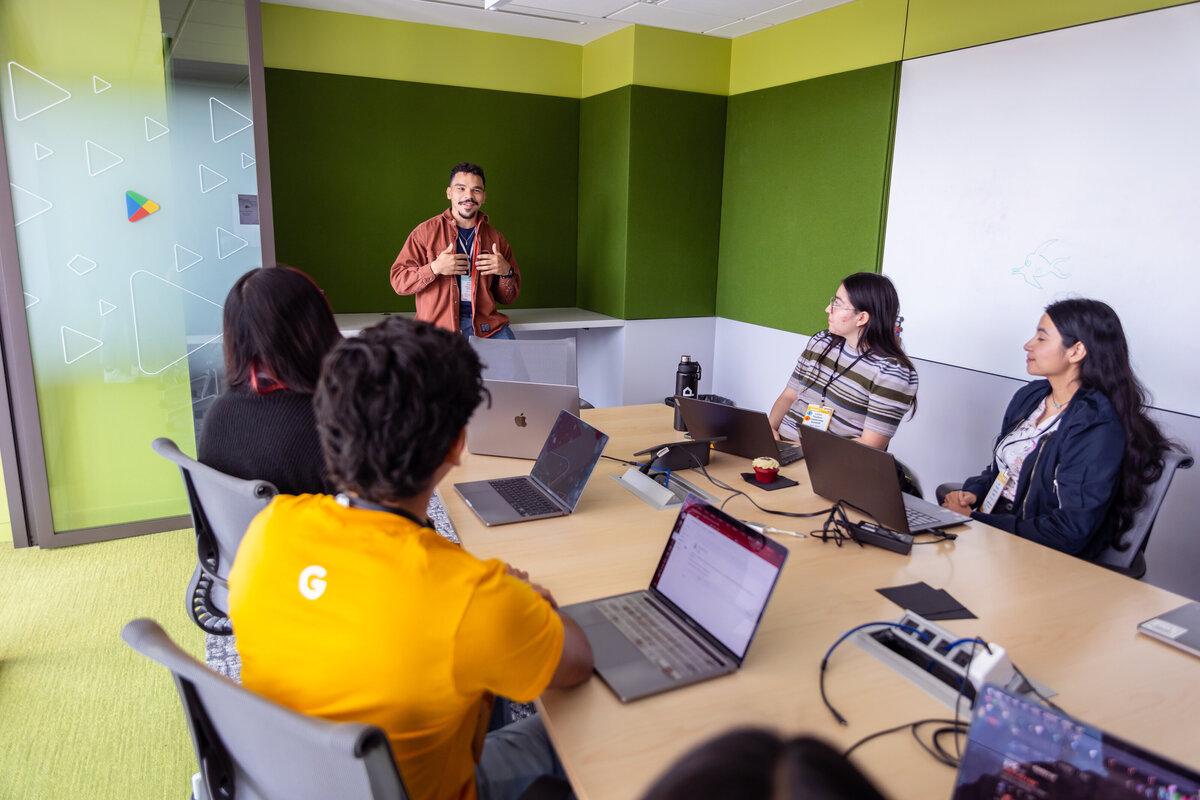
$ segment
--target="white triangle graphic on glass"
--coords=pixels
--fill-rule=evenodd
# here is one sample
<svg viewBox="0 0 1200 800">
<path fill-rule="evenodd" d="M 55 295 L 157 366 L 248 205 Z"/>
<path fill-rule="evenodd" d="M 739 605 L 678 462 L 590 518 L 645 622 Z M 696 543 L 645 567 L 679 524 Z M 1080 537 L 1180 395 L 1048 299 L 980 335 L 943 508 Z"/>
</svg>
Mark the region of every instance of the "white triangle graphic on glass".
<svg viewBox="0 0 1200 800">
<path fill-rule="evenodd" d="M 233 233 L 219 226 L 216 229 L 218 257 L 222 260 L 248 246 L 249 242 Z"/>
<path fill-rule="evenodd" d="M 94 94 L 99 94 L 110 89 L 112 85 L 108 82 L 96 75 L 92 75 L 93 83 L 93 90 Z"/>
<path fill-rule="evenodd" d="M 12 195 L 15 222 L 13 226 L 18 226 L 50 210 L 54 206 L 51 202 L 44 198 L 14 184 L 9 184 L 14 191 Z"/>
<path fill-rule="evenodd" d="M 100 298 L 99 302 L 100 316 L 106 316 L 117 308 L 115 305 Z"/>
<path fill-rule="evenodd" d="M 178 244 L 174 244 L 174 250 L 175 268 L 177 272 L 182 272 L 193 266 L 203 260 L 203 256 L 190 249 Z"/>
<path fill-rule="evenodd" d="M 214 97 L 210 97 L 209 104 L 212 139 L 214 143 L 218 143 L 248 128 L 253 124 L 251 119 Z"/>
<path fill-rule="evenodd" d="M 82 276 L 93 270 L 97 267 L 97 263 L 93 260 L 77 253 L 67 262 L 67 267 L 78 276 Z"/>
<path fill-rule="evenodd" d="M 91 140 L 85 140 L 85 151 L 89 175 L 94 177 L 122 163 L 125 159 Z"/>
<path fill-rule="evenodd" d="M 14 61 L 9 61 L 8 71 L 14 118 L 17 121 L 23 121 L 72 98 L 70 92 Z"/>
<path fill-rule="evenodd" d="M 134 321 L 134 336 L 139 368 L 144 374 L 155 375 L 182 361 L 202 347 L 221 338 L 222 306 L 196 293 L 144 270 L 136 270 L 130 276 L 131 309 Z M 187 318 L 189 325 L 203 332 L 193 335 L 189 327 L 186 352 L 182 353 L 176 339 L 162 335 L 165 330 L 175 330 L 180 318 Z"/>
<path fill-rule="evenodd" d="M 203 164 L 199 164 L 200 188 L 201 193 L 207 193 L 229 181 L 225 176 L 215 171 Z"/>
<path fill-rule="evenodd" d="M 40 161 L 54 154 L 53 150 L 39 143 L 34 142 L 35 160 Z"/>
<path fill-rule="evenodd" d="M 243 152 L 241 155 L 241 167 L 244 169 L 248 168 L 256 163 L 256 159 L 248 154 Z"/>
<path fill-rule="evenodd" d="M 24 292 L 25 304 L 24 308 L 28 309 L 42 301 L 37 297 L 27 292 Z"/>
<path fill-rule="evenodd" d="M 98 349 L 104 344 L 101 340 L 67 326 L 60 327 L 64 360 L 66 364 L 71 364 Z"/>
<path fill-rule="evenodd" d="M 147 142 L 153 141 L 165 135 L 169 132 L 169 127 L 148 116 L 144 116 L 145 137 Z"/>
</svg>

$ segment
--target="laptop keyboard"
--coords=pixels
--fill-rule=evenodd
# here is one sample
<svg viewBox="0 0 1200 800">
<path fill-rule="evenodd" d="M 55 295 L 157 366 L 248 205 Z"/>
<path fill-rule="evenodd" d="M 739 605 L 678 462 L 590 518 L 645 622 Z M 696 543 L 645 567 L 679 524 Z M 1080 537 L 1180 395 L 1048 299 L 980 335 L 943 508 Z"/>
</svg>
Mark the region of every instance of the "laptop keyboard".
<svg viewBox="0 0 1200 800">
<path fill-rule="evenodd" d="M 489 485 L 519 514 L 523 517 L 528 517 L 560 511 L 559 507 L 551 501 L 527 479 L 523 477 L 512 478 L 489 481 Z"/>
<path fill-rule="evenodd" d="M 905 511 L 910 530 L 917 527 L 941 524 L 938 519 L 924 512 L 905 506 Z"/>
<path fill-rule="evenodd" d="M 800 445 L 782 442 L 778 442 L 778 450 L 779 452 L 778 459 L 781 465 L 787 465 L 795 462 L 799 460 L 803 457 L 802 447 Z"/>
<path fill-rule="evenodd" d="M 595 606 L 653 663 L 671 680 L 680 680 L 706 673 L 722 664 L 691 637 L 684 632 L 644 595 L 638 594 L 596 600 Z"/>
</svg>

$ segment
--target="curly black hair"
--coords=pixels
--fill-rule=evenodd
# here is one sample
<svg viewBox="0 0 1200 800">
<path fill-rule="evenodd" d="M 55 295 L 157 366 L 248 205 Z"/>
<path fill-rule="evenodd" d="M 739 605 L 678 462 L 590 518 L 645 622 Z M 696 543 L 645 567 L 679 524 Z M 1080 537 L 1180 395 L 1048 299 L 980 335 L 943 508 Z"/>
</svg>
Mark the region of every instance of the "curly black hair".
<svg viewBox="0 0 1200 800">
<path fill-rule="evenodd" d="M 325 357 L 314 401 L 316 419 L 330 480 L 337 488 L 377 503 L 408 499 L 423 492 L 486 392 L 482 384 L 480 360 L 465 338 L 430 324 L 393 316 L 340 343 Z"/>
</svg>

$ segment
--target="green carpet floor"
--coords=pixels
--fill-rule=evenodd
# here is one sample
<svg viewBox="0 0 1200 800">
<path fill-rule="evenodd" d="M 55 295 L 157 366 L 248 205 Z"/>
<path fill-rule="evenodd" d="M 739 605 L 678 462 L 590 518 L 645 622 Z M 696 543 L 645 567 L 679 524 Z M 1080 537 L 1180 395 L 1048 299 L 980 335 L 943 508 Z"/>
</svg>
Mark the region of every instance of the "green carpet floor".
<svg viewBox="0 0 1200 800">
<path fill-rule="evenodd" d="M 187 617 L 183 596 L 195 561 L 194 538 L 191 529 L 53 550 L 11 548 L 11 538 L 0 542 L 0 797 L 32 800 L 144 798 L 182 800 L 190 795 L 190 776 L 196 769 L 190 739 L 173 682 L 166 670 L 126 647 L 118 632 L 129 619 L 145 616 L 156 619 L 181 646 L 202 660 L 205 636 Z"/>
</svg>

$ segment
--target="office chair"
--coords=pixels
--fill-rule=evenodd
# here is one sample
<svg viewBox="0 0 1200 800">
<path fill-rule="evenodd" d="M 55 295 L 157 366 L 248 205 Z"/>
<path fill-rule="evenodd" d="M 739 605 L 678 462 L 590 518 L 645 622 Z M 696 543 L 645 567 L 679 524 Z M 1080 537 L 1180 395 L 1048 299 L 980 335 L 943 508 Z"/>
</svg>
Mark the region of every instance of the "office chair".
<svg viewBox="0 0 1200 800">
<path fill-rule="evenodd" d="M 167 668 L 175 680 L 190 730 L 200 770 L 195 800 L 322 800 L 333 797 L 349 800 L 404 800 L 408 797 L 386 735 L 378 727 L 359 723 L 336 723 L 290 710 L 239 686 L 204 666 L 177 646 L 154 620 L 137 618 L 124 626 L 121 636 L 130 647 Z"/>
<path fill-rule="evenodd" d="M 1174 474 L 1178 470 L 1190 468 L 1195 463 L 1191 455 L 1169 450 L 1163 454 L 1163 470 L 1160 479 L 1146 487 L 1146 497 L 1143 504 L 1135 513 L 1130 527 L 1119 537 L 1124 549 L 1119 550 L 1114 546 L 1109 546 L 1094 559 L 1096 563 L 1137 580 L 1143 578 L 1147 569 L 1144 554 L 1158 511 L 1164 499 Z M 936 494 L 937 501 L 940 505 L 948 493 L 962 489 L 962 483 L 945 483 L 937 487 Z"/>
<path fill-rule="evenodd" d="M 472 337 L 470 341 L 483 364 L 483 378 L 497 380 L 578 386 L 576 341 L 572 337 L 553 339 L 526 339 L 506 340 Z M 580 408 L 593 408 L 591 404 L 581 399 Z"/>
<path fill-rule="evenodd" d="M 1145 575 L 1147 569 L 1144 554 L 1158 511 L 1164 499 L 1174 474 L 1178 470 L 1190 468 L 1194 462 L 1192 456 L 1168 449 L 1163 455 L 1163 470 L 1159 479 L 1146 487 L 1146 500 L 1135 513 L 1130 527 L 1119 538 L 1125 549 L 1119 550 L 1112 545 L 1098 555 L 1095 563 L 1139 580 Z"/>
<path fill-rule="evenodd" d="M 172 440 L 158 437 L 152 444 L 153 451 L 179 466 L 186 489 L 196 536 L 197 564 L 187 590 L 186 599 L 189 613 L 195 623 L 205 632 L 216 635 L 231 635 L 232 627 L 227 615 L 228 573 L 241 540 L 251 520 L 278 492 L 275 486 L 267 481 L 237 479 L 199 462 L 182 453 Z"/>
</svg>

